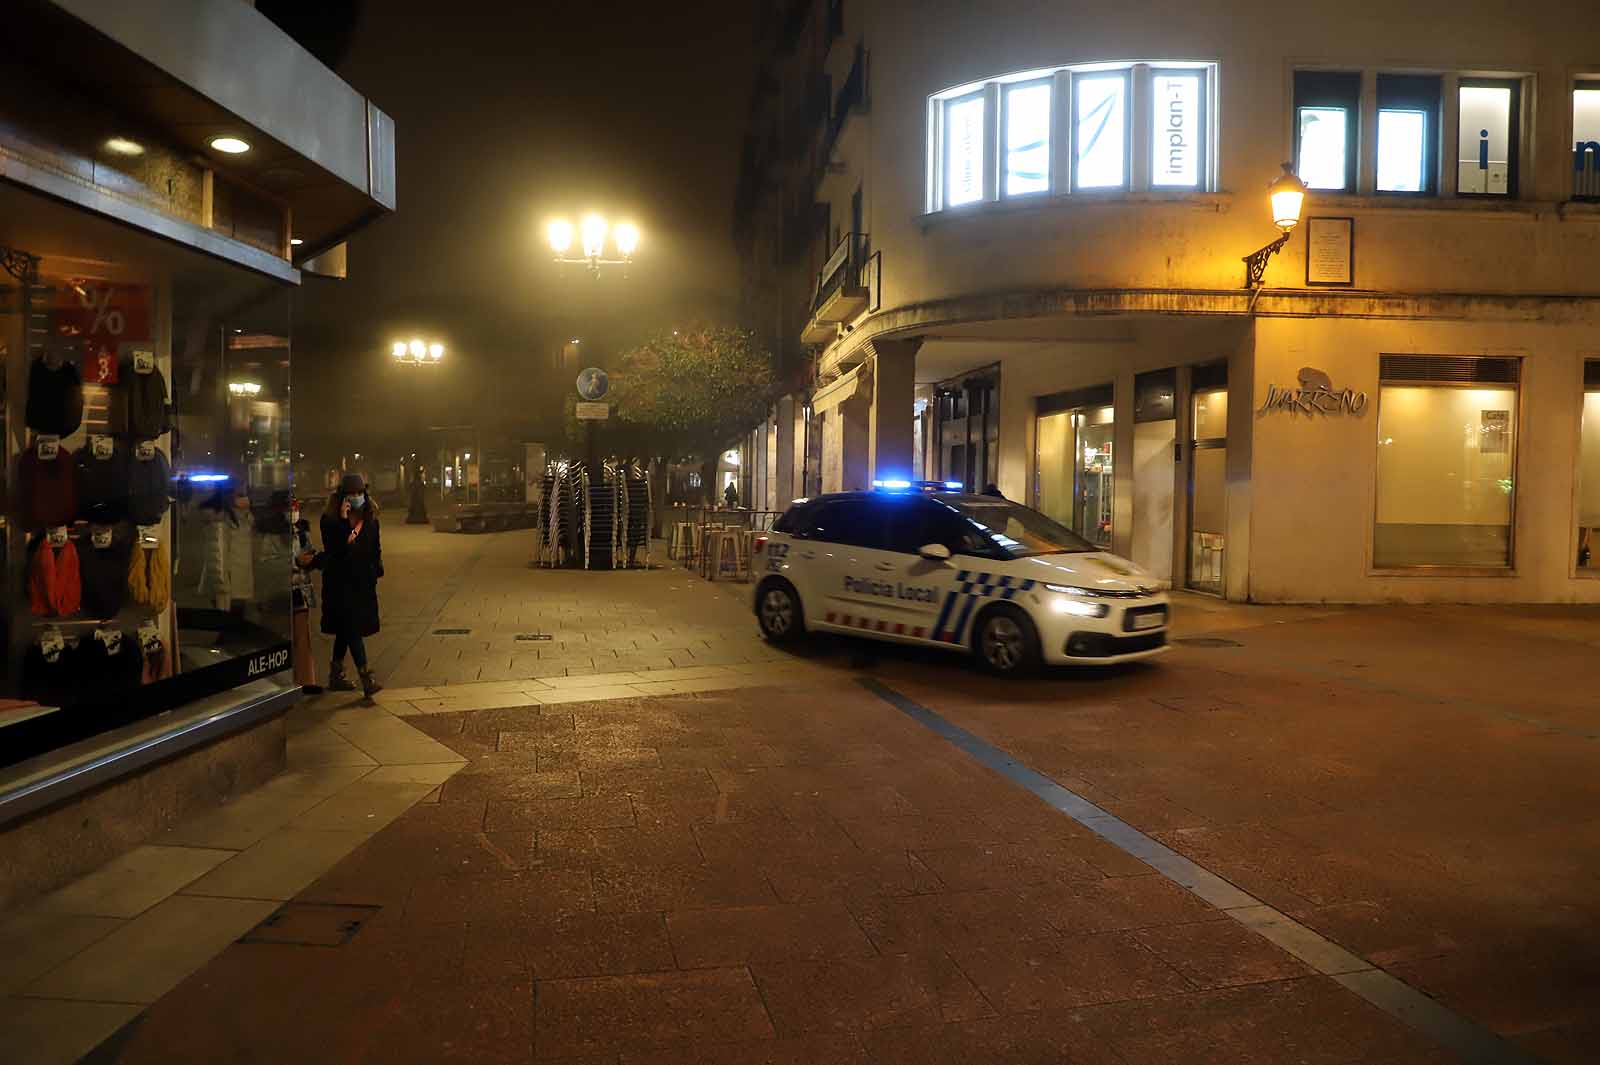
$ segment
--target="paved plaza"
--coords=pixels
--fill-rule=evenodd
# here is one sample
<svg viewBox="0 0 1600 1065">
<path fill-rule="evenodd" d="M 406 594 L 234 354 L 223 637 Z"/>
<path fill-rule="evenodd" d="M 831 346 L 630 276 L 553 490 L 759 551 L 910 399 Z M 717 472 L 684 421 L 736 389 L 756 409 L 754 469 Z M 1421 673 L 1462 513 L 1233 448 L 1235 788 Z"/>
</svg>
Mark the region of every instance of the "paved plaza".
<svg viewBox="0 0 1600 1065">
<path fill-rule="evenodd" d="M 289 773 L 0 923 L 0 1059 L 22 1063 L 538 1062 L 547 1065 L 831 1065 L 835 1063 L 1295 1063 L 1594 1062 L 1600 1028 L 1600 612 L 1584 608 L 1244 607 L 1182 596 L 1174 651 L 1154 665 L 999 683 L 944 655 L 829 638 L 780 652 L 757 637 L 743 586 L 708 584 L 675 568 L 604 574 L 530 569 L 526 534 L 455 536 L 386 528 L 385 628 L 371 648 L 390 689 L 371 707 L 345 694 L 306 700 L 290 715 Z"/>
</svg>

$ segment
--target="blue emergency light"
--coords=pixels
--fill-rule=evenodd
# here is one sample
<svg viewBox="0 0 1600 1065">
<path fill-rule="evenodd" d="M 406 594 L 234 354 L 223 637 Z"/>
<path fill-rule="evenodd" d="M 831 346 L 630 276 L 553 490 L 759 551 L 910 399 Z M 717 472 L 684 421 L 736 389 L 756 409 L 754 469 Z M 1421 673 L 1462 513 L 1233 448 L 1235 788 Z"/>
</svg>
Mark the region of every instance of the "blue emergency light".
<svg viewBox="0 0 1600 1065">
<path fill-rule="evenodd" d="M 955 481 L 918 480 L 894 479 L 877 479 L 872 482 L 873 490 L 894 492 L 915 491 L 927 492 L 958 491 L 962 489 L 962 483 Z"/>
</svg>

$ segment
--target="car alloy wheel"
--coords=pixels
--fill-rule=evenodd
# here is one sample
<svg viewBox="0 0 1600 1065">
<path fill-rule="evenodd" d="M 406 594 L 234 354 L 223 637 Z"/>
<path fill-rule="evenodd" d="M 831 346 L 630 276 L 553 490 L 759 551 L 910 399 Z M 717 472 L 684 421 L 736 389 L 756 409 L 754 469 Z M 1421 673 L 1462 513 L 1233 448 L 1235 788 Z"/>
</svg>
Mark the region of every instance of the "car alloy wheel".
<svg viewBox="0 0 1600 1065">
<path fill-rule="evenodd" d="M 768 635 L 780 639 L 789 635 L 793 629 L 795 612 L 793 599 L 788 591 L 780 587 L 775 587 L 765 591 L 761 601 L 761 616 L 762 626 Z"/>
<path fill-rule="evenodd" d="M 1012 672 L 1025 662 L 1027 655 L 1027 638 L 1020 625 L 1009 615 L 997 614 L 986 620 L 980 639 L 981 652 L 987 665 L 997 672 Z"/>
</svg>

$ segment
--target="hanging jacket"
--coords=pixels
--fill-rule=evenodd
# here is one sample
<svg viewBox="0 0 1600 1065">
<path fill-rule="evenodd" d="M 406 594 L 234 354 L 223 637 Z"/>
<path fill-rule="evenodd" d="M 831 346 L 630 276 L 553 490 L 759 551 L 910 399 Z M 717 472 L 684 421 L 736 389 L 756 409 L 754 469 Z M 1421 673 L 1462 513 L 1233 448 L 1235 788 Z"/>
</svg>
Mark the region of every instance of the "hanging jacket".
<svg viewBox="0 0 1600 1065">
<path fill-rule="evenodd" d="M 78 611 L 81 599 L 81 581 L 78 552 L 70 540 L 61 548 L 54 548 L 42 537 L 38 542 L 29 565 L 28 589 L 31 613 L 40 617 L 72 615 Z"/>
<path fill-rule="evenodd" d="M 97 548 L 86 542 L 78 556 L 82 590 L 81 600 L 83 612 L 91 617 L 104 619 L 116 617 L 127 599 L 130 567 L 128 538 L 119 531 L 113 533 L 112 545 L 105 548 Z"/>
<path fill-rule="evenodd" d="M 72 523 L 78 512 L 77 471 L 72 452 L 59 448 L 54 459 L 39 459 L 37 448 L 28 448 L 18 461 L 17 502 L 20 522 L 24 530 L 29 531 Z"/>
<path fill-rule="evenodd" d="M 168 510 L 170 470 L 166 456 L 157 448 L 152 459 L 142 460 L 131 454 L 128 461 L 128 513 L 132 521 L 140 525 L 151 525 L 160 521 Z"/>
<path fill-rule="evenodd" d="M 124 390 L 122 416 L 125 421 L 127 434 L 134 441 L 149 440 L 157 438 L 169 429 L 167 382 L 159 368 L 147 374 L 134 373 L 130 368 L 124 378 L 127 384 Z"/>
<path fill-rule="evenodd" d="M 26 406 L 26 425 L 37 433 L 65 437 L 76 431 L 82 422 L 83 408 L 83 387 L 77 366 L 68 360 L 52 371 L 43 359 L 35 359 L 30 367 Z"/>
<path fill-rule="evenodd" d="M 91 445 L 84 445 L 77 454 L 77 487 L 81 514 L 103 524 L 119 520 L 126 515 L 128 507 L 129 457 L 126 446 L 115 446 L 112 456 L 103 459 L 93 456 Z"/>
</svg>

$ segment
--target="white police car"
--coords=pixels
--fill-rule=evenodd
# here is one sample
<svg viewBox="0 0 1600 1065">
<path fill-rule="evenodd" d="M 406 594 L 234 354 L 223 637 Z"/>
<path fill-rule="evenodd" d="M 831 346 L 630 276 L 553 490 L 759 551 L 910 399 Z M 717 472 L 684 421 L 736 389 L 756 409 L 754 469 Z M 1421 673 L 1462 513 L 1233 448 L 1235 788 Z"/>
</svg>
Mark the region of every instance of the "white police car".
<svg viewBox="0 0 1600 1065">
<path fill-rule="evenodd" d="M 980 664 L 994 673 L 1019 673 L 1039 664 L 1110 664 L 1151 657 L 1167 650 L 1168 599 L 1151 578 L 1128 561 L 1100 549 L 1036 510 L 998 497 L 963 493 L 954 482 L 880 482 L 872 492 L 833 493 L 796 501 L 765 536 L 757 536 L 753 557 L 755 613 L 766 639 L 782 644 L 815 629 L 972 652 Z"/>
</svg>

